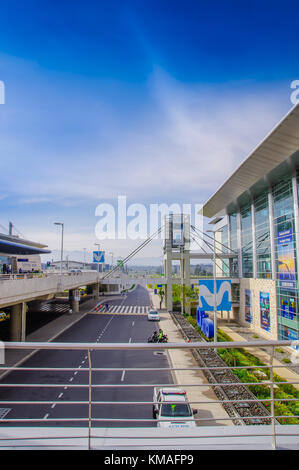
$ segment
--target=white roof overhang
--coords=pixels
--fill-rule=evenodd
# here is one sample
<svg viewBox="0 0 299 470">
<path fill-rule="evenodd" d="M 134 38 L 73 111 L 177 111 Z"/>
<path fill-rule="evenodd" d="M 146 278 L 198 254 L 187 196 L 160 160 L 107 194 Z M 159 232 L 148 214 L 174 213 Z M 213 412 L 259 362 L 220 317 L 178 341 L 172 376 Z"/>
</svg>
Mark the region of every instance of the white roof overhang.
<svg viewBox="0 0 299 470">
<path fill-rule="evenodd" d="M 204 216 L 211 217 L 219 216 L 225 214 L 229 205 L 237 203 L 238 199 L 244 192 L 248 192 L 256 185 L 264 181 L 265 186 L 271 182 L 271 173 L 273 171 L 272 180 L 275 175 L 275 168 L 282 164 L 291 167 L 299 162 L 299 151 L 297 155 L 296 153 L 299 149 L 299 104 L 296 104 L 290 111 L 255 149 L 204 205 L 201 211 Z M 277 171 L 275 176 L 279 177 Z"/>
</svg>

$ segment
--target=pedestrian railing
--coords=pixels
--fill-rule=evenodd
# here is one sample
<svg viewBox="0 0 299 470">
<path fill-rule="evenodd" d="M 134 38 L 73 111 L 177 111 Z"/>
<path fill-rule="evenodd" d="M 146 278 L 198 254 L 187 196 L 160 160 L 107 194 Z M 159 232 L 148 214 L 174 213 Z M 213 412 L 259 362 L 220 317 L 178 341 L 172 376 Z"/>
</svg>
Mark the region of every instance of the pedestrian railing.
<svg viewBox="0 0 299 470">
<path fill-rule="evenodd" d="M 165 438 L 169 446 L 169 440 L 182 439 L 181 445 L 203 446 L 205 441 L 222 440 L 226 446 L 228 437 L 230 446 L 238 446 L 238 440 L 250 438 L 271 439 L 272 449 L 277 448 L 277 439 L 298 436 L 299 413 L 291 415 L 283 412 L 284 406 L 276 407 L 275 404 L 296 403 L 299 410 L 299 393 L 291 398 L 288 394 L 276 393 L 281 382 L 276 375 L 277 371 L 290 365 L 274 364 L 275 347 L 295 346 L 293 341 L 254 341 L 254 342 L 192 343 L 76 343 L 10 342 L 4 343 L 4 350 L 8 355 L 10 350 L 35 351 L 83 351 L 84 358 L 77 367 L 50 366 L 44 367 L 12 366 L 1 365 L 0 369 L 4 374 L 0 383 L 0 448 L 18 447 L 32 447 L 37 440 L 47 446 L 50 442 L 60 440 L 60 446 L 64 446 L 63 442 L 68 440 L 68 445 L 76 446 L 76 440 L 88 448 L 97 447 L 97 440 L 104 447 L 116 442 L 123 447 L 149 446 L 158 436 L 161 447 Z M 188 392 L 196 390 L 198 399 L 188 402 L 191 406 L 195 405 L 198 411 L 195 417 L 196 428 L 167 430 L 159 427 L 160 419 L 154 419 L 151 413 L 152 407 L 158 403 L 150 399 L 143 400 L 144 391 L 157 387 L 172 387 L 174 382 L 162 383 L 158 380 L 153 384 L 153 377 L 162 372 L 172 374 L 176 372 L 189 370 L 199 374 L 209 369 L 222 375 L 227 370 L 242 370 L 259 370 L 263 379 L 251 382 L 242 382 L 236 377 L 236 381 L 221 381 L 214 383 L 208 383 L 202 379 L 191 383 L 175 383 Z M 93 363 L 96 352 L 111 351 L 133 352 L 148 351 L 158 355 L 177 349 L 186 351 L 194 349 L 201 352 L 221 349 L 229 350 L 243 348 L 266 348 L 269 352 L 269 363 L 258 365 L 213 367 L 213 364 L 186 368 L 171 366 L 165 361 L 166 367 L 125 367 L 120 357 L 120 364 L 115 367 L 96 367 Z M 263 397 L 247 399 L 237 395 L 233 398 L 217 399 L 218 395 L 208 400 L 202 390 L 208 386 L 211 390 L 240 385 L 247 387 L 261 385 L 270 392 Z M 123 418 L 119 416 L 100 417 L 97 410 L 103 410 L 110 405 L 124 407 L 125 411 L 130 406 L 143 410 L 143 417 Z M 249 411 L 246 417 L 213 413 L 212 417 L 207 418 L 203 412 L 212 405 L 228 405 L 246 407 Z M 110 399 L 103 399 L 103 391 L 132 390 L 132 400 L 114 400 L 112 394 Z M 23 391 L 30 389 L 34 391 L 34 399 L 16 399 L 19 389 Z M 263 404 L 264 416 L 252 411 L 251 404 Z M 99 374 L 117 374 L 118 378 L 111 384 Z M 51 411 L 60 407 L 66 415 L 51 416 Z M 49 413 L 38 416 L 38 408 L 49 406 Z M 141 373 L 140 378 L 131 381 L 129 374 Z M 297 352 L 294 348 L 293 366 L 297 365 Z M 228 426 L 224 432 L 219 423 L 223 425 L 242 424 L 239 426 Z M 67 388 L 70 399 L 62 398 L 63 392 Z M 299 385 L 299 378 L 286 384 Z M 282 423 L 288 424 L 290 418 L 294 424 L 285 428 Z M 262 425 L 246 425 L 251 421 L 255 424 L 258 420 Z M 103 429 L 111 429 L 110 438 L 108 432 L 102 433 Z M 69 380 L 65 379 L 67 373 L 73 374 Z M 56 430 L 55 426 L 63 427 L 63 431 Z M 124 381 L 124 371 L 129 379 Z M 20 409 L 22 417 L 16 416 Z M 28 381 L 29 376 L 33 377 L 31 382 Z M 14 374 L 21 372 L 20 377 Z M 58 392 L 54 398 L 54 390 Z"/>
<path fill-rule="evenodd" d="M 50 272 L 20 273 L 4 274 L 0 274 L 0 281 L 11 280 L 31 279 L 36 278 L 61 277 L 60 276 L 66 277 L 73 276 L 81 276 L 86 274 L 86 271 L 78 272 L 63 272 L 60 274 L 59 270 L 56 272 Z M 96 277 L 97 273 L 94 271 L 88 271 L 87 274 L 89 274 L 89 272 L 93 272 Z"/>
</svg>

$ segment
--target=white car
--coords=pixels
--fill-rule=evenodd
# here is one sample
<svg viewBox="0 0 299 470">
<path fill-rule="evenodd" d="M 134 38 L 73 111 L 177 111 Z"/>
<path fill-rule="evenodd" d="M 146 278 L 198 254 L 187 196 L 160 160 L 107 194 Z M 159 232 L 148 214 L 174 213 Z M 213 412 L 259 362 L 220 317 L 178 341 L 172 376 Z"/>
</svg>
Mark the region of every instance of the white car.
<svg viewBox="0 0 299 470">
<path fill-rule="evenodd" d="M 148 315 L 148 320 L 150 320 L 159 321 L 160 319 L 160 318 L 159 314 L 157 310 L 149 310 Z"/>
<path fill-rule="evenodd" d="M 153 417 L 158 420 L 157 426 L 165 428 L 188 428 L 197 426 L 193 415 L 197 413 L 196 409 L 191 409 L 187 399 L 186 393 L 182 388 L 170 387 L 159 388 L 155 387 L 154 389 L 153 402 L 158 402 L 153 405 Z"/>
</svg>

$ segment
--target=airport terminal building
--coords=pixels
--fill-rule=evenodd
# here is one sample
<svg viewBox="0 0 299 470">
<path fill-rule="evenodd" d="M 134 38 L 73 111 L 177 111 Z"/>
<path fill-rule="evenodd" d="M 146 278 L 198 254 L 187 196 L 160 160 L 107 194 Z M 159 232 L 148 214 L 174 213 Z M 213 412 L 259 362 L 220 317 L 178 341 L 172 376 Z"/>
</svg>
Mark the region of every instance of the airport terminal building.
<svg viewBox="0 0 299 470">
<path fill-rule="evenodd" d="M 298 210 L 299 190 L 299 105 L 296 105 L 237 169 L 205 204 L 203 208 L 203 215 L 209 217 L 215 233 L 215 239 L 235 252 L 237 256 L 231 260 L 222 261 L 222 270 L 233 278 L 239 278 L 239 302 L 234 312 L 241 324 L 250 327 L 263 337 L 270 339 L 294 340 L 299 338 L 299 292 L 298 288 L 299 244 L 299 214 Z"/>
</svg>

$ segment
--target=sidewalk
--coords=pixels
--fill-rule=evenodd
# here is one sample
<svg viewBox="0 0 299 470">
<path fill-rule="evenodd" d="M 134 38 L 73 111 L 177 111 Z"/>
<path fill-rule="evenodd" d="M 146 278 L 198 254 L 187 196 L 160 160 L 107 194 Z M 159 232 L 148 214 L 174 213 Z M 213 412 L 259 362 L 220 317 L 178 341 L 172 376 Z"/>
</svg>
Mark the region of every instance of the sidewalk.
<svg viewBox="0 0 299 470">
<path fill-rule="evenodd" d="M 186 389 L 188 399 L 191 403 L 191 408 L 199 410 L 195 417 L 199 419 L 203 418 L 203 421 L 198 422 L 198 426 L 214 426 L 218 425 L 225 426 L 233 424 L 230 420 L 225 421 L 221 420 L 229 417 L 221 404 L 217 404 L 207 403 L 203 404 L 191 402 L 201 402 L 199 401 L 211 402 L 218 399 L 211 388 L 207 380 L 201 371 L 191 369 L 199 366 L 191 351 L 185 350 L 174 349 L 168 351 L 168 356 L 171 367 L 190 369 L 188 370 L 173 371 L 173 378 L 175 383 Z M 185 342 L 173 321 L 170 314 L 166 311 L 160 310 L 159 308 L 160 302 L 159 296 L 150 291 L 151 298 L 153 307 L 159 310 L 161 319 L 160 322 L 161 327 L 168 337 L 169 342 Z M 207 386 L 193 387 L 185 387 L 185 384 L 207 384 Z"/>
<path fill-rule="evenodd" d="M 48 342 L 52 341 L 63 332 L 76 323 L 89 313 L 91 309 L 95 307 L 99 302 L 103 302 L 108 298 L 103 296 L 97 300 L 91 299 L 85 302 L 81 305 L 81 309 L 78 313 L 64 314 L 35 331 L 26 337 L 26 342 Z M 17 367 L 34 354 L 37 350 L 5 350 L 5 367 Z M 9 371 L 0 371 L 0 379 L 9 373 Z"/>
</svg>

